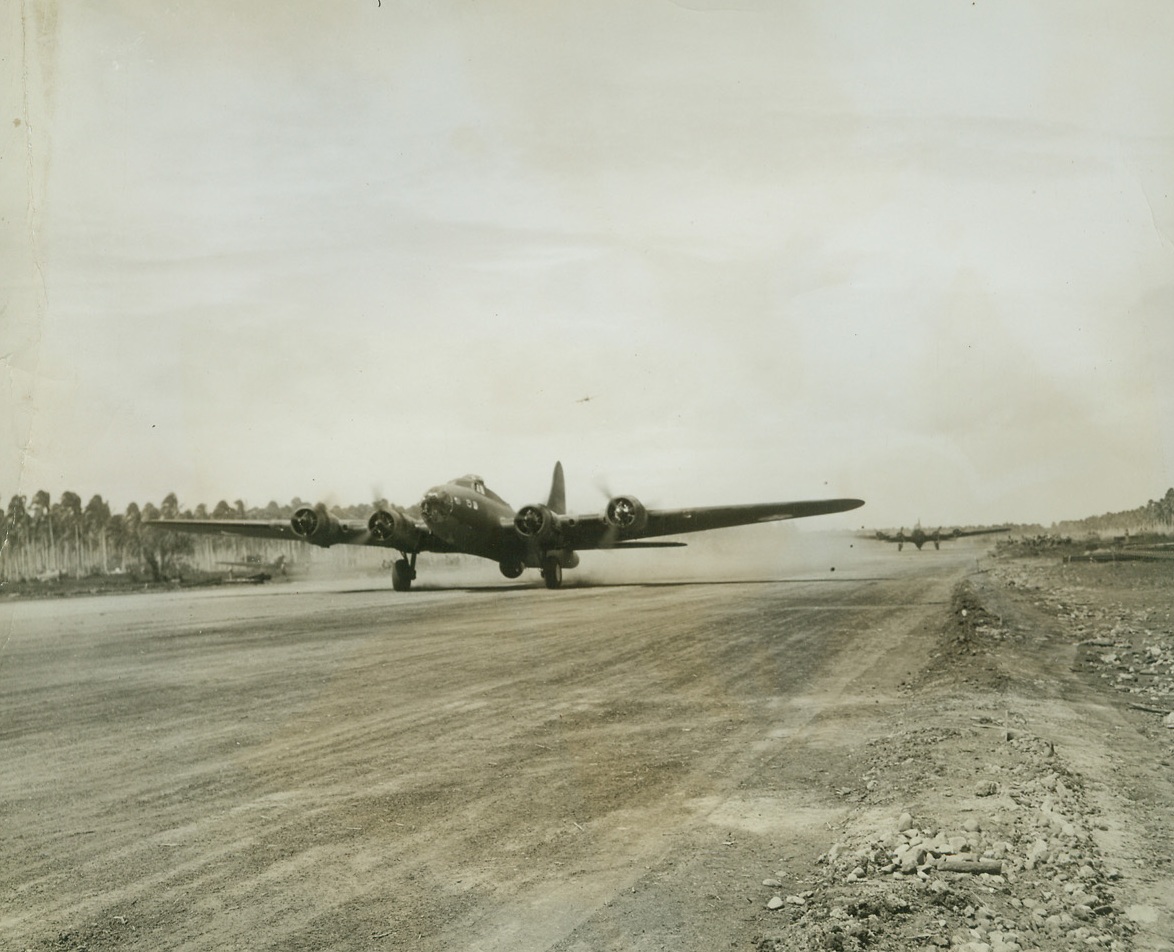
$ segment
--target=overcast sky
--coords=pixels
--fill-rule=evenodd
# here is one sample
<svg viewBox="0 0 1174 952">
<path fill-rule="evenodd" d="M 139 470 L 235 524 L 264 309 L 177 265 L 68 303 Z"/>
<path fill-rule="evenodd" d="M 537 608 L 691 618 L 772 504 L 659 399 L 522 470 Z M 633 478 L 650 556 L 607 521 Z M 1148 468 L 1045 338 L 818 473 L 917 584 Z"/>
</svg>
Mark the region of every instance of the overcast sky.
<svg viewBox="0 0 1174 952">
<path fill-rule="evenodd" d="M 544 498 L 554 460 L 565 462 L 572 507 L 597 509 L 605 488 L 664 506 L 859 495 L 868 508 L 826 520 L 827 526 L 1044 522 L 1136 507 L 1174 483 L 1174 86 L 1169 69 L 1174 3 L 1154 2 L 598 2 L 161 2 L 154 0 L 25 1 L 5 6 L 0 175 L 3 388 L 0 392 L 0 493 L 102 493 L 118 508 L 177 492 L 184 506 L 223 499 L 415 502 L 428 485 L 476 471 L 516 506 Z"/>
</svg>

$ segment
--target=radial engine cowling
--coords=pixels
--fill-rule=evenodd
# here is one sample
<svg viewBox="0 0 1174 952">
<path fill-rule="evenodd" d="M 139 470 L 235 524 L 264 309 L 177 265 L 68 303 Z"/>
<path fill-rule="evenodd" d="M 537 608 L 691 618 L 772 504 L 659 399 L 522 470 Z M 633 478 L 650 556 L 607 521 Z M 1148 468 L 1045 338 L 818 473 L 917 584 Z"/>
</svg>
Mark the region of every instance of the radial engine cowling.
<svg viewBox="0 0 1174 952">
<path fill-rule="evenodd" d="M 312 508 L 304 507 L 295 511 L 291 519 L 291 528 L 296 536 L 306 542 L 327 548 L 341 539 L 341 527 L 338 519 L 329 513 L 322 503 Z"/>
<path fill-rule="evenodd" d="M 368 528 L 373 538 L 380 543 L 406 551 L 414 550 L 418 541 L 419 531 L 399 510 L 379 510 L 372 514 L 368 521 Z"/>
<path fill-rule="evenodd" d="M 641 502 L 633 496 L 618 496 L 610 499 L 605 509 L 604 518 L 608 525 L 621 531 L 638 531 L 644 528 L 647 523 L 647 511 Z"/>
<path fill-rule="evenodd" d="M 546 505 L 528 505 L 519 510 L 514 519 L 515 528 L 519 535 L 526 539 L 532 539 L 544 544 L 552 542 L 558 536 L 558 525 L 556 515 Z"/>
</svg>

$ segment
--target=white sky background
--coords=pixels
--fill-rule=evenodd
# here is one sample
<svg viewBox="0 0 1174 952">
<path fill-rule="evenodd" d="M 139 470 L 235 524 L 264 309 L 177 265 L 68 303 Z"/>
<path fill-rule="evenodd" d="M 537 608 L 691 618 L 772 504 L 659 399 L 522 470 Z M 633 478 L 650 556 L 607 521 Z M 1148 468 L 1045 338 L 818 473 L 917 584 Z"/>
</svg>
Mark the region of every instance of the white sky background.
<svg viewBox="0 0 1174 952">
<path fill-rule="evenodd" d="M 867 509 L 819 521 L 826 526 L 1054 521 L 1138 506 L 1174 484 L 1174 92 L 1169 63 L 1174 4 L 1155 2 L 618 3 L 400 2 L 281 3 L 26 0 L 4 7 L 0 185 L 3 389 L 0 398 L 0 498 L 42 489 L 104 495 L 118 508 L 177 492 L 183 506 L 237 499 L 414 502 L 427 486 L 473 470 L 515 505 L 544 499 L 554 460 L 565 462 L 572 507 L 597 509 L 603 484 L 664 506 L 860 495 Z"/>
</svg>

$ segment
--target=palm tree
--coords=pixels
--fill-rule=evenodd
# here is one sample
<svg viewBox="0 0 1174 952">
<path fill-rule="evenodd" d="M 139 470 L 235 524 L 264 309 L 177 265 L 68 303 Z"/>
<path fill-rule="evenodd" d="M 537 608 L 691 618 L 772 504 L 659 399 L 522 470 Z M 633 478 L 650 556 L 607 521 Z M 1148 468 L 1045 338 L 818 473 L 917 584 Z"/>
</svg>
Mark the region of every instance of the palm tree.
<svg viewBox="0 0 1174 952">
<path fill-rule="evenodd" d="M 142 543 L 141 532 L 142 514 L 139 507 L 136 503 L 130 502 L 123 517 L 123 530 L 125 538 L 122 549 L 123 563 L 129 555 L 137 564 L 142 562 Z"/>
<path fill-rule="evenodd" d="M 44 571 L 50 567 L 50 562 L 55 567 L 54 553 L 55 543 L 52 516 L 51 511 L 52 507 L 51 498 L 47 491 L 39 490 L 34 494 L 31 506 L 31 515 L 32 519 L 31 532 L 34 539 L 34 548 L 39 549 L 36 567 L 37 572 Z"/>
<path fill-rule="evenodd" d="M 72 537 L 72 544 L 74 552 L 74 561 L 75 577 L 79 578 L 83 575 L 82 566 L 83 558 L 81 537 L 83 517 L 81 499 L 79 495 L 70 491 L 64 491 L 61 496 L 57 509 L 62 530 L 61 534 L 64 543 Z"/>
<path fill-rule="evenodd" d="M 112 513 L 109 519 L 103 537 L 103 545 L 106 545 L 107 541 L 117 555 L 117 563 L 112 570 L 107 562 L 106 572 L 120 572 L 125 570 L 125 557 L 128 550 L 129 539 L 127 529 L 127 520 L 124 514 Z"/>
<path fill-rule="evenodd" d="M 111 516 L 110 506 L 96 493 L 86 505 L 84 513 L 84 522 L 86 534 L 87 544 L 91 546 L 96 542 L 100 553 L 101 567 L 102 574 L 106 574 L 109 570 L 107 538 Z"/>
<path fill-rule="evenodd" d="M 193 553 L 195 547 L 191 536 L 184 533 L 152 530 L 149 539 L 144 541 L 143 555 L 150 565 L 157 581 L 161 580 L 164 572 L 175 568 L 176 556 Z M 159 510 L 149 503 L 143 507 L 142 518 L 144 523 L 160 518 L 173 519 L 180 517 L 178 500 L 175 493 L 169 493 L 164 499 Z"/>
<path fill-rule="evenodd" d="M 141 556 L 148 566 L 155 581 L 162 581 L 161 559 L 158 549 L 162 534 L 157 531 L 151 531 L 149 537 L 140 532 L 139 536 Z M 141 523 L 144 524 L 161 518 L 160 509 L 148 501 L 141 509 Z"/>
<path fill-rule="evenodd" d="M 29 573 L 29 538 L 31 526 L 24 495 L 15 494 L 11 497 L 6 513 L 6 524 L 2 551 L 4 555 L 5 576 L 10 578 L 14 574 L 18 577 L 27 577 Z"/>
<path fill-rule="evenodd" d="M 0 580 L 7 577 L 7 568 L 12 551 L 10 537 L 10 527 L 8 515 L 6 511 L 0 509 Z"/>
</svg>

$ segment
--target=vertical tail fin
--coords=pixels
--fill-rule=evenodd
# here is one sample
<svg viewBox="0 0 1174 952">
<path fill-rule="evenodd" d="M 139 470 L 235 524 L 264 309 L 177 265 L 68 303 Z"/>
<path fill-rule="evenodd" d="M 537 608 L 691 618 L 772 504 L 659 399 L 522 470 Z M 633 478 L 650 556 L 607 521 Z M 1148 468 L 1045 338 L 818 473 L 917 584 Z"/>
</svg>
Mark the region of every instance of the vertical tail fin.
<svg viewBox="0 0 1174 952">
<path fill-rule="evenodd" d="M 549 499 L 547 505 L 550 510 L 563 515 L 566 511 L 565 484 L 563 469 L 561 463 L 557 461 L 554 469 Z"/>
</svg>

